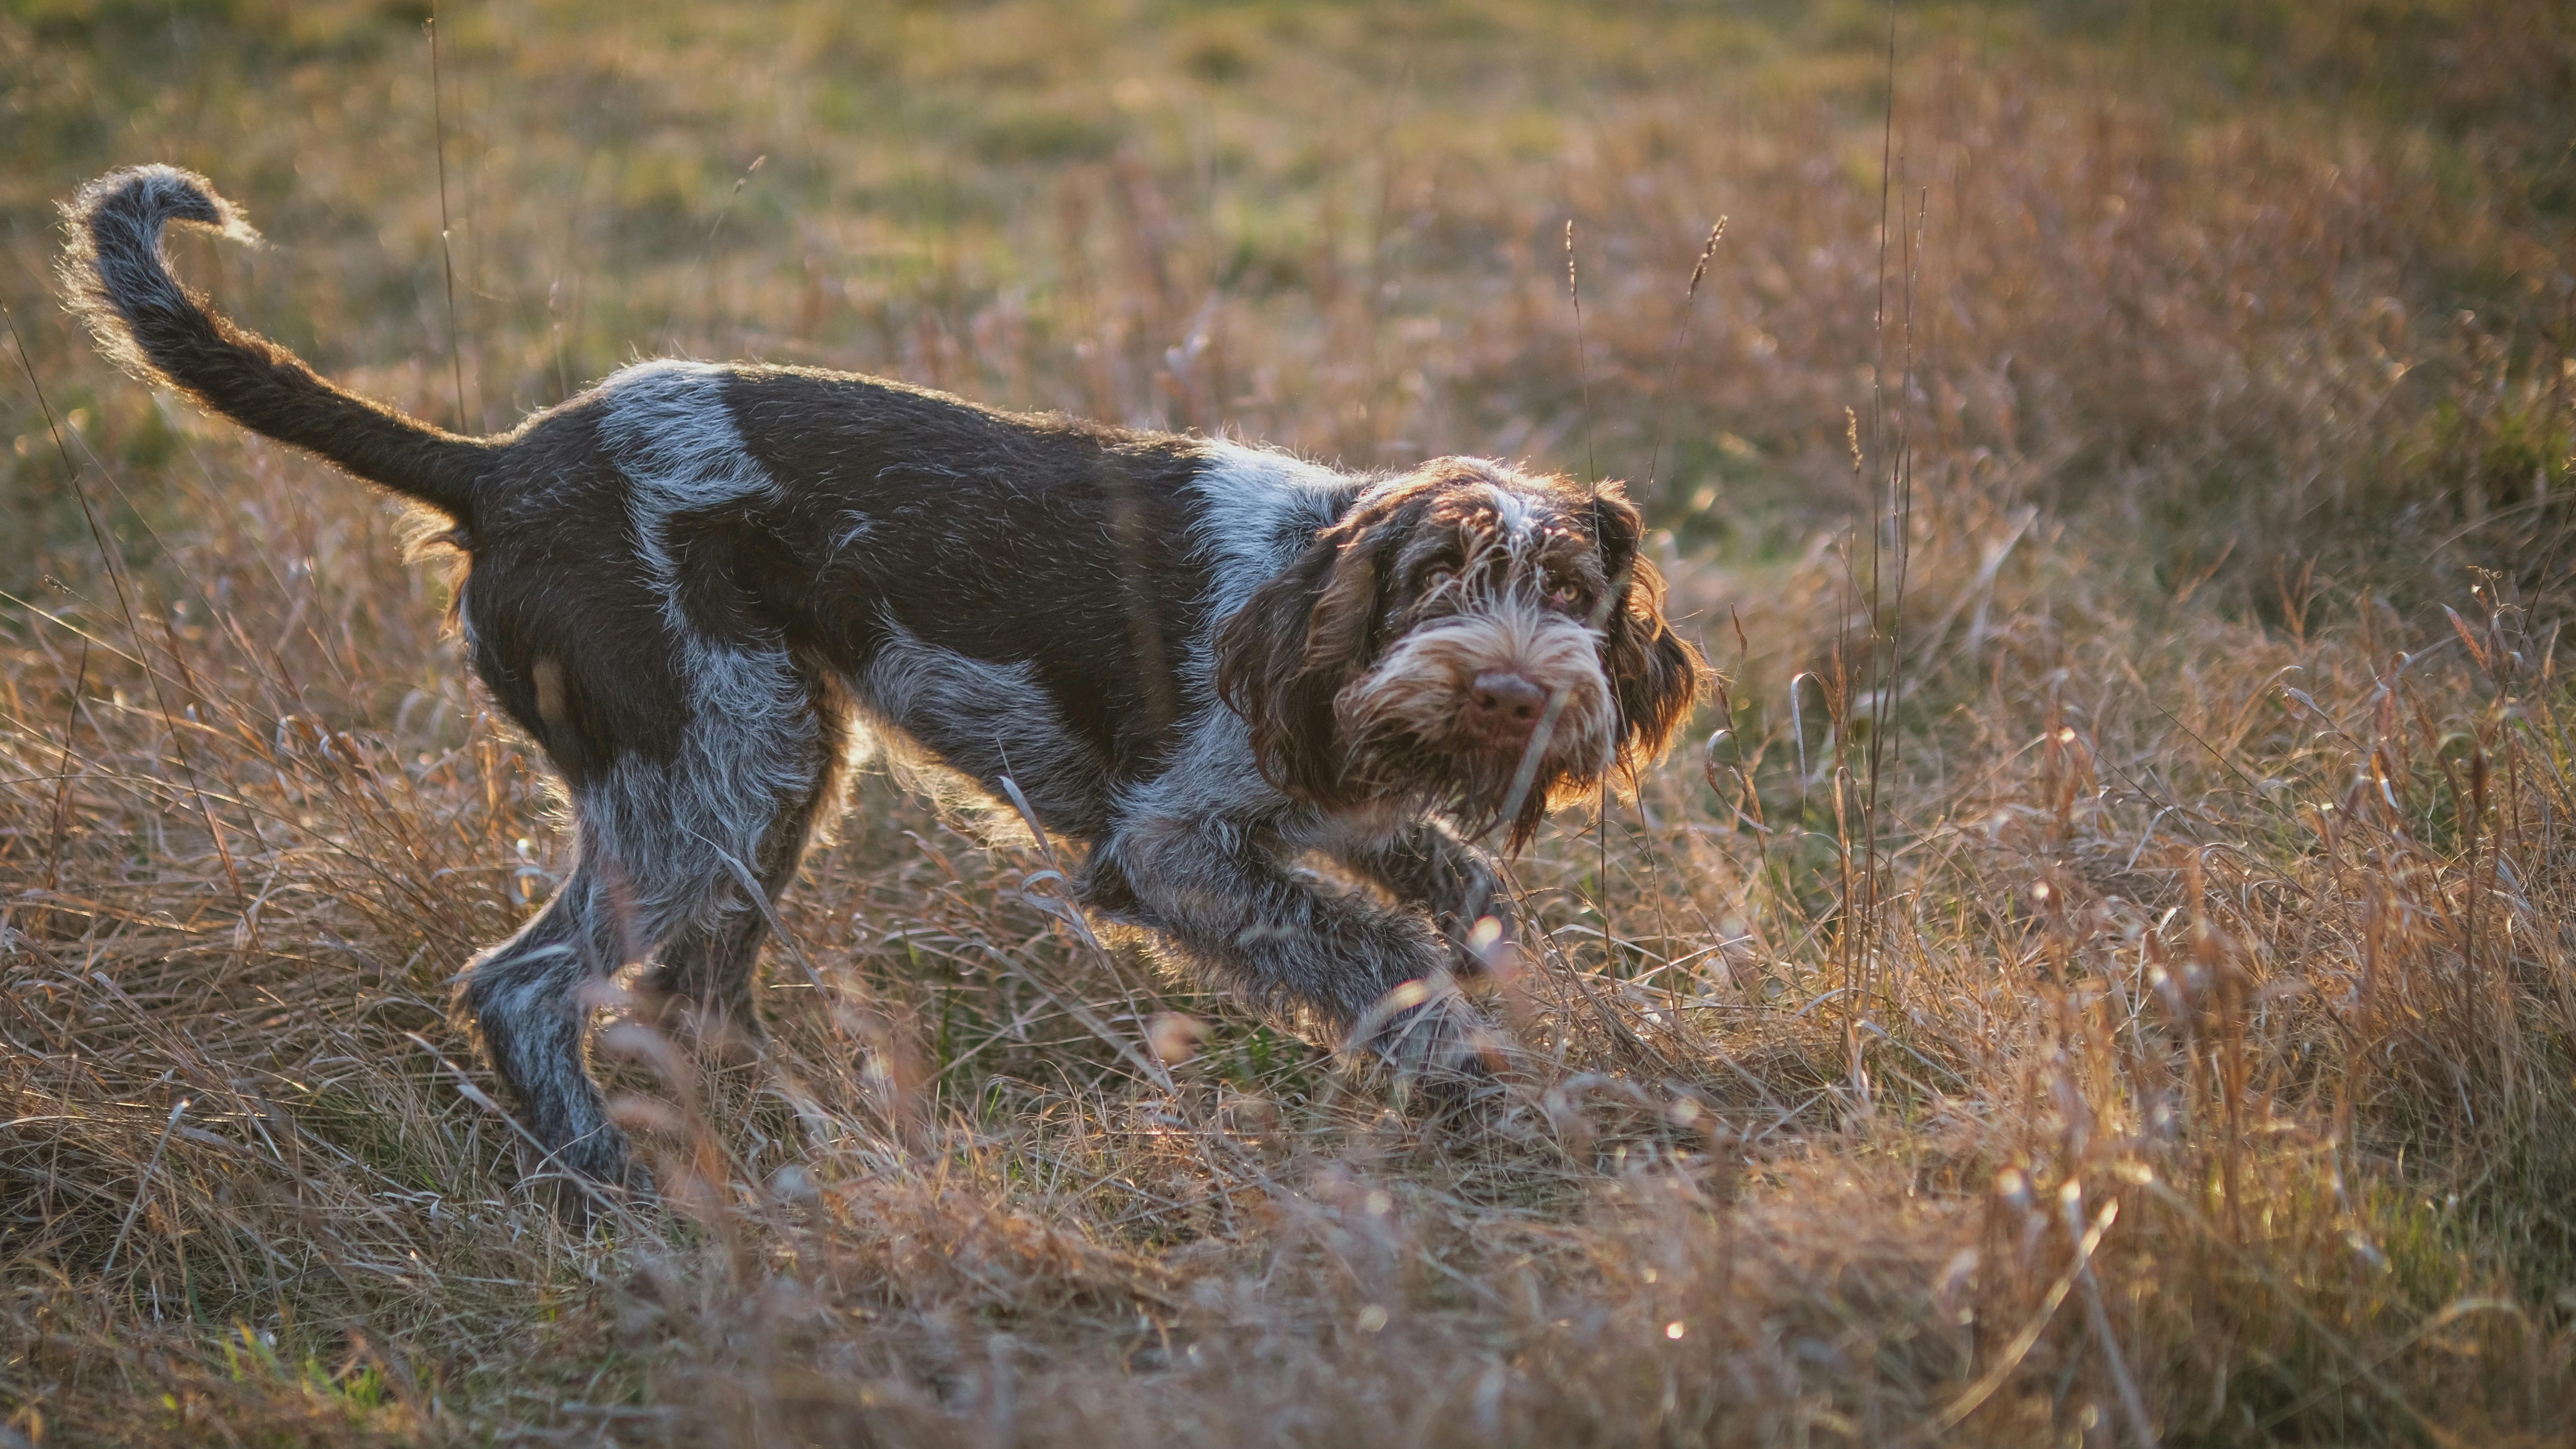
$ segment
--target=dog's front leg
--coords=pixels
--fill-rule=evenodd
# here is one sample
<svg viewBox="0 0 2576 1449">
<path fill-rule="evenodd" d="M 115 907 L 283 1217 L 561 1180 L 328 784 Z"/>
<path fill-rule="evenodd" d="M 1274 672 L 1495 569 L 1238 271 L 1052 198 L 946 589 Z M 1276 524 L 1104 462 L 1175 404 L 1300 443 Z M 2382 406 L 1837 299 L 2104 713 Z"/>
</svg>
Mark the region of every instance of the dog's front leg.
<svg viewBox="0 0 2576 1449">
<path fill-rule="evenodd" d="M 1157 934 L 1168 952 L 1268 1007 L 1302 1007 L 1345 1040 L 1355 1034 L 1408 1075 L 1453 1079 L 1481 1074 L 1484 1026 L 1449 985 L 1452 952 L 1427 921 L 1410 912 L 1388 912 L 1349 896 L 1322 892 L 1287 870 L 1269 833 L 1242 821 L 1163 818 L 1131 823 L 1101 847 L 1127 898 L 1114 911 Z"/>
<path fill-rule="evenodd" d="M 1499 943 L 1514 940 L 1514 917 L 1494 859 L 1483 850 L 1464 840 L 1434 820 L 1411 820 L 1391 834 L 1344 844 L 1333 853 L 1345 865 L 1391 892 L 1401 901 L 1424 907 L 1457 954 L 1454 968 L 1460 975 L 1478 975 L 1487 967 Z M 1489 917 L 1500 934 L 1477 939 L 1476 926 Z"/>
</svg>

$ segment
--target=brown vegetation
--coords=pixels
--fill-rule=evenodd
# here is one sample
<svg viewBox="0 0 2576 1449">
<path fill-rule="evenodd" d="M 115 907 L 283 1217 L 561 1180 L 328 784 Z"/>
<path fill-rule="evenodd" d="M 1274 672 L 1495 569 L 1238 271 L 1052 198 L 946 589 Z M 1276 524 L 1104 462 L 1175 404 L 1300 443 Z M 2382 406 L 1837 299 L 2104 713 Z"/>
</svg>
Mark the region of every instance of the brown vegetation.
<svg viewBox="0 0 2576 1449">
<path fill-rule="evenodd" d="M 0 1038 L 0 1444 L 461 1442 L 1952 1443 L 2566 1443 L 2576 1418 L 2576 700 L 2562 676 L 2576 397 L 2576 28 L 2550 3 L 2101 7 L 1901 9 L 1870 8 L 1585 6 L 454 7 L 441 53 L 456 292 L 449 332 L 428 51 L 404 6 L 35 0 L 0 13 L 12 376 L 0 414 Z M 629 1024 L 606 1045 L 668 1201 L 577 1238 L 514 1187 L 508 1129 L 442 1008 L 449 974 L 541 900 L 564 855 L 533 763 L 467 690 L 436 573 L 404 565 L 392 511 L 347 481 L 116 378 L 47 299 L 52 203 L 108 165 L 162 159 L 208 172 L 277 243 L 260 254 L 184 241 L 182 271 L 341 380 L 439 419 L 498 425 L 641 353 L 753 356 L 899 374 L 994 402 L 1259 436 L 1361 466 L 1471 451 L 1630 477 L 1727 690 L 1630 806 L 1556 820 L 1516 869 L 1541 950 L 1498 1000 L 1528 1049 L 1502 1109 L 1430 1124 L 1328 1054 L 1088 942 L 1047 849 L 981 846 L 877 778 L 784 912 L 757 1056 L 694 1055 Z M 1684 287 L 1717 220 L 1726 224 L 1685 325 Z"/>
</svg>

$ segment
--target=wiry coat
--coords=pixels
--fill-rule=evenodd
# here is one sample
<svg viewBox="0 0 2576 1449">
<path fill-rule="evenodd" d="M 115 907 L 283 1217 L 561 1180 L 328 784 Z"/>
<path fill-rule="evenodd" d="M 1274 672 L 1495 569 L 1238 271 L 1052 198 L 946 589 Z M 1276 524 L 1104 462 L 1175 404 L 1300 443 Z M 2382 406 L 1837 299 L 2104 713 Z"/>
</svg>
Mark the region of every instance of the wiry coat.
<svg viewBox="0 0 2576 1449">
<path fill-rule="evenodd" d="M 66 286 L 111 355 L 224 414 L 443 514 L 470 563 L 457 603 L 476 675 L 561 772 L 579 832 L 576 869 L 540 916 L 469 966 L 460 995 L 532 1135 L 563 1169 L 614 1182 L 632 1170 L 583 1063 L 581 988 L 597 976 L 649 959 L 655 986 L 750 1024 L 750 986 L 771 899 L 789 885 L 861 730 L 1027 808 L 1049 833 L 1088 847 L 1080 892 L 1099 919 L 1138 930 L 1164 955 L 1341 1034 L 1358 1027 L 1415 1069 L 1472 1068 L 1474 1020 L 1441 985 L 1509 927 L 1490 860 L 1467 839 L 1498 823 L 1523 840 L 1553 797 L 1658 753 L 1690 707 L 1703 667 L 1665 623 L 1634 510 L 1616 494 L 1457 458 L 1391 477 L 1350 478 L 1266 449 L 995 411 L 901 383 L 796 368 L 643 363 L 498 438 L 456 437 L 338 389 L 174 281 L 158 249 L 169 220 L 251 233 L 200 177 L 150 166 L 102 177 L 70 203 Z M 1394 910 L 1316 886 L 1292 864 L 1321 849 L 1398 899 Z"/>
</svg>

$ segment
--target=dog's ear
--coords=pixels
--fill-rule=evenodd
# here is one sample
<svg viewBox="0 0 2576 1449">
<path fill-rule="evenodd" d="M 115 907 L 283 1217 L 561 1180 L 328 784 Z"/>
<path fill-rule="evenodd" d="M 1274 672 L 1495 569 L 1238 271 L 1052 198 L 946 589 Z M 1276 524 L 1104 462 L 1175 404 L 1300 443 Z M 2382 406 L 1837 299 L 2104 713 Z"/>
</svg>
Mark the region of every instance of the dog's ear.
<svg viewBox="0 0 2576 1449">
<path fill-rule="evenodd" d="M 1618 714 L 1618 769 L 1633 784 L 1637 771 L 1661 756 L 1689 716 L 1707 681 L 1707 669 L 1698 651 L 1673 630 L 1664 615 L 1665 585 L 1656 567 L 1641 555 L 1642 521 L 1636 509 L 1612 483 L 1598 490 L 1592 504 L 1593 524 L 1610 590 L 1602 621 L 1604 662 Z"/>
<path fill-rule="evenodd" d="M 1336 725 L 1334 700 L 1368 665 L 1376 649 L 1383 594 L 1402 532 L 1392 510 L 1376 506 L 1358 512 L 1320 533 L 1288 567 L 1262 585 L 1223 627 L 1216 644 L 1216 686 L 1220 698 L 1248 722 L 1255 757 L 1264 778 L 1294 798 L 1326 805 L 1348 803 L 1344 745 Z"/>
</svg>

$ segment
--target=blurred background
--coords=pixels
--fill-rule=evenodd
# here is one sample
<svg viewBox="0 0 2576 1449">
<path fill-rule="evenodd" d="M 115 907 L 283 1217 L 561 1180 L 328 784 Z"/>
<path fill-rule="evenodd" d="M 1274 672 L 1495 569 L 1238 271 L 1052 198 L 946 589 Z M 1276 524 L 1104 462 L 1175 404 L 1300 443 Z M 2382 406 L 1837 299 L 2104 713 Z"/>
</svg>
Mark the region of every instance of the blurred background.
<svg viewBox="0 0 2576 1449">
<path fill-rule="evenodd" d="M 419 5 L 16 2 L 7 19 L 9 297 L 65 400 L 141 462 L 163 443 L 134 389 L 108 386 L 46 301 L 54 203 L 106 166 L 162 159 L 210 174 L 273 238 L 256 254 L 183 242 L 189 274 L 320 366 L 456 427 L 502 427 L 641 355 L 736 357 L 893 373 L 995 404 L 1261 437 L 1363 468 L 1459 449 L 1643 479 L 1661 429 L 1664 518 L 1736 542 L 1758 507 L 1848 509 L 1844 407 L 1869 411 L 1904 370 L 1914 431 L 2048 496 L 2151 513 L 2262 510 L 2307 528 L 2422 501 L 2408 493 L 2470 482 L 2469 507 L 2511 505 L 2563 434 L 2564 385 L 2532 359 L 2568 318 L 2563 224 L 2576 198 L 2563 18 L 2547 5 L 1521 5 L 459 6 L 444 18 L 440 103 Z M 1686 278 L 1716 220 L 1729 222 L 1687 335 L 1675 342 Z M 2436 416 L 2455 371 L 2500 389 L 2493 416 Z M 1581 366 L 1565 281 L 1569 219 L 1589 316 Z M 59 491 L 24 483 L 45 461 L 17 449 L 9 496 L 22 510 Z M 81 536 L 60 508 L 25 515 L 49 546 Z M 1881 292 L 1912 302 L 1910 325 L 1877 326 Z"/>
<path fill-rule="evenodd" d="M 1960 4 L 1540 3 L 443 4 L 402 3 L 11 0 L 0 6 L 0 293 L 12 325 L 0 434 L 0 1442 L 1095 1442 L 1114 1433 L 1306 1442 L 2564 1443 L 2576 1394 L 2576 877 L 2562 657 L 2576 402 L 2576 18 L 2552 0 Z M 988 846 L 875 778 L 785 911 L 799 954 L 770 962 L 772 1043 L 746 1067 L 623 1038 L 608 1063 L 673 1195 L 669 1215 L 581 1237 L 521 1193 L 444 983 L 544 897 L 567 854 L 538 769 L 465 683 L 441 569 L 404 563 L 401 519 L 355 484 L 112 372 L 53 301 L 59 201 L 103 169 L 152 160 L 205 172 L 270 238 L 261 250 L 174 233 L 180 275 L 344 384 L 451 427 L 499 430 L 640 357 L 752 359 L 895 375 L 992 404 L 1269 441 L 1357 470 L 1460 451 L 1629 483 L 1691 631 L 1727 677 L 1680 752 L 1599 819 L 1568 813 L 1515 868 L 1542 969 L 1499 1010 L 1534 1054 L 1497 1121 L 1451 1133 L 1396 1111 L 1316 1044 L 1086 943 L 1033 849 Z"/>
</svg>

